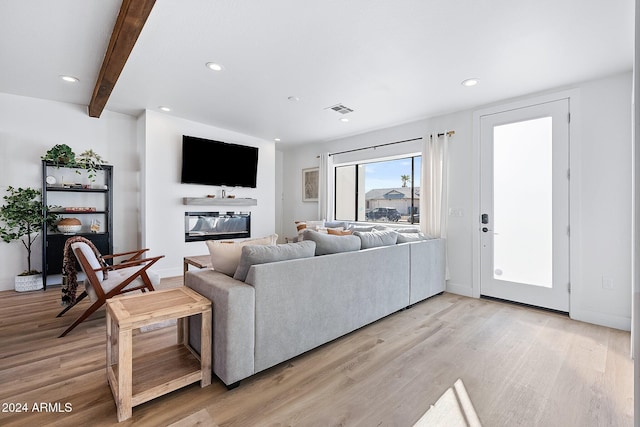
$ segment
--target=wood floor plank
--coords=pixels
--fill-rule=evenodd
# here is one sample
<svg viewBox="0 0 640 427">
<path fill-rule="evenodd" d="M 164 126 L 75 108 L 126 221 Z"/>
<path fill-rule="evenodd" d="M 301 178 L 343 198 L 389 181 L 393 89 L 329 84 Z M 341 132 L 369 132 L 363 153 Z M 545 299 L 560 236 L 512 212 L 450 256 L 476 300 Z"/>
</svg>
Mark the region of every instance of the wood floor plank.
<svg viewBox="0 0 640 427">
<path fill-rule="evenodd" d="M 630 333 L 574 321 L 560 314 L 504 303 L 443 293 L 242 381 L 241 386 L 229 392 L 217 378 L 205 389 L 196 383 L 135 407 L 131 419 L 118 424 L 115 404 L 105 378 L 105 310 L 100 311 L 63 338 L 56 338 L 83 310 L 80 304 L 61 318 L 54 317 L 60 310 L 60 288 L 53 287 L 45 291 L 22 293 L 0 291 L 0 405 L 27 403 L 29 412 L 0 412 L 0 425 L 15 426 L 49 425 L 134 426 L 188 425 L 204 421 L 222 426 L 377 426 L 412 426 L 457 379 L 461 379 L 484 426 L 631 426 L 633 422 L 633 365 L 629 355 Z M 176 325 L 169 325 L 146 333 L 134 333 L 134 353 L 136 357 L 176 343 Z M 163 279 L 163 287 L 182 286 L 182 278 Z M 31 410 L 43 403 L 44 411 Z"/>
</svg>

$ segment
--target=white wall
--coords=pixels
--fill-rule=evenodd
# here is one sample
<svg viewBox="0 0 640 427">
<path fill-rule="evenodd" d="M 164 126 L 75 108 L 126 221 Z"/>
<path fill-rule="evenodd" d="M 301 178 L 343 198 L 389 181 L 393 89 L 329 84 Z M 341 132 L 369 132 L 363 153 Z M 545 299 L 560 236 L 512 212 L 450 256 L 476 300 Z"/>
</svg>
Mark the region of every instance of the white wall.
<svg viewBox="0 0 640 427">
<path fill-rule="evenodd" d="M 184 242 L 184 215 L 186 211 L 251 211 L 251 237 L 261 237 L 275 232 L 275 169 L 276 159 L 274 143 L 235 132 L 151 111 L 147 111 L 139 119 L 141 123 L 139 131 L 144 160 L 141 198 L 142 202 L 141 231 L 143 246 L 151 249 L 151 255 L 166 255 L 156 266 L 162 277 L 178 276 L 182 274 L 183 256 L 208 254 L 205 242 Z M 232 206 L 189 206 L 183 204 L 183 197 L 204 197 L 209 194 L 214 194 L 219 198 L 222 187 L 187 184 L 180 184 L 182 134 L 258 147 L 259 151 L 257 189 L 224 187 L 228 194 L 233 194 L 240 198 L 257 198 L 257 206 L 244 207 Z M 211 168 L 227 167 L 223 164 L 218 164 L 212 159 Z"/>
<path fill-rule="evenodd" d="M 580 237 L 579 270 L 578 278 L 572 278 L 571 315 L 577 319 L 623 329 L 630 328 L 631 240 L 631 86 L 632 76 L 630 72 L 594 81 L 558 88 L 557 91 L 576 88 L 580 91 L 580 105 L 575 109 L 580 111 L 580 158 L 581 180 L 576 186 L 579 190 L 581 221 L 574 235 Z M 469 296 L 473 295 L 473 235 L 478 232 L 477 220 L 473 216 L 473 190 L 475 184 L 473 146 L 473 110 L 468 110 L 329 142 L 297 147 L 283 148 L 283 233 L 295 234 L 293 219 L 317 219 L 317 203 L 301 203 L 300 169 L 317 165 L 316 155 L 325 151 L 334 152 L 423 136 L 429 133 L 456 130 L 450 144 L 449 207 L 460 210 L 462 216 L 448 218 L 447 240 L 450 277 L 447 286 L 448 291 Z M 614 289 L 602 289 L 602 276 L 614 279 Z M 408 144 L 407 151 L 415 151 Z"/>
<path fill-rule="evenodd" d="M 581 132 L 580 163 L 582 179 L 580 196 L 581 202 L 580 210 L 581 224 L 580 282 L 575 284 L 571 300 L 572 305 L 571 316 L 577 319 L 629 330 L 631 317 L 631 250 L 632 244 L 631 219 L 632 152 L 631 148 L 632 114 L 631 106 L 632 92 L 632 72 L 580 85 L 581 107 Z M 613 289 L 603 289 L 602 276 L 613 279 Z"/>
<path fill-rule="evenodd" d="M 78 154 L 87 149 L 92 149 L 114 166 L 114 223 L 119 225 L 114 232 L 114 251 L 137 248 L 137 224 L 135 220 L 138 216 L 138 173 L 139 167 L 136 149 L 136 119 L 130 116 L 105 111 L 100 119 L 89 117 L 85 106 L 62 103 L 0 93 L 0 189 L 3 197 L 7 186 L 22 187 L 28 186 L 41 189 L 41 156 L 56 144 L 67 144 Z M 0 241 L 0 290 L 14 289 L 14 276 L 26 270 L 26 252 L 19 241 L 8 244 Z M 37 239 L 32 256 L 32 267 L 41 270 L 41 240 Z"/>
</svg>

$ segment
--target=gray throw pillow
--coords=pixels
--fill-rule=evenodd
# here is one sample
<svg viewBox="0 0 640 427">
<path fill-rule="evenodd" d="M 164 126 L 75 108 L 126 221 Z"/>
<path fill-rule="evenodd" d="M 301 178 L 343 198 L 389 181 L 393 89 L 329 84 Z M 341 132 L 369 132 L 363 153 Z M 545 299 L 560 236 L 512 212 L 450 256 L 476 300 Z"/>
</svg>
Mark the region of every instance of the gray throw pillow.
<svg viewBox="0 0 640 427">
<path fill-rule="evenodd" d="M 262 264 L 272 262 L 303 258 L 314 257 L 316 245 L 314 241 L 304 241 L 300 242 L 275 245 L 247 245 L 242 247 L 242 252 L 239 263 L 233 278 L 244 282 L 249 270 L 252 265 Z"/>
<path fill-rule="evenodd" d="M 305 229 L 303 232 L 304 241 L 314 241 L 316 244 L 315 255 L 322 255 L 352 251 L 356 251 L 360 249 L 360 239 L 353 235 L 337 235 L 322 233 L 313 230 Z"/>
<path fill-rule="evenodd" d="M 345 221 L 325 221 L 324 226 L 328 228 L 336 228 L 343 227 L 344 230 L 348 229 L 349 225 L 349 223 Z"/>
<path fill-rule="evenodd" d="M 361 248 L 365 249 L 383 246 L 388 246 L 396 244 L 399 233 L 394 230 L 375 230 L 370 232 L 364 232 L 354 231 L 354 235 L 360 238 L 361 242 Z"/>
<path fill-rule="evenodd" d="M 420 229 L 416 227 L 400 227 L 395 230 L 399 232 L 400 233 L 420 233 Z"/>
<path fill-rule="evenodd" d="M 432 239 L 432 237 L 421 232 L 411 232 L 407 233 L 401 232 L 402 233 L 398 233 L 397 242 L 398 243 L 402 243 L 418 241 L 427 240 Z"/>
<path fill-rule="evenodd" d="M 374 230 L 374 226 L 358 226 L 351 224 L 348 229 L 353 231 L 354 232 L 358 231 L 359 232 L 368 232 Z"/>
</svg>

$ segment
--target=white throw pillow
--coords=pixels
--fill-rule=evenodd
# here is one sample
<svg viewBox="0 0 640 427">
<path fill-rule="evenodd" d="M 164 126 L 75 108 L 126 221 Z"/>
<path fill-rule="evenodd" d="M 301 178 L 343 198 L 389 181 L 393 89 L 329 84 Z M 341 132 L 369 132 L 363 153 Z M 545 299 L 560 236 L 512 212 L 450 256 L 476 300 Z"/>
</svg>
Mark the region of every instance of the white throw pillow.
<svg viewBox="0 0 640 427">
<path fill-rule="evenodd" d="M 232 277 L 234 275 L 239 263 L 242 251 L 242 247 L 246 245 L 275 245 L 278 237 L 277 233 L 263 238 L 247 239 L 242 241 L 220 240 L 207 240 L 206 243 L 210 252 L 213 269 Z"/>
</svg>

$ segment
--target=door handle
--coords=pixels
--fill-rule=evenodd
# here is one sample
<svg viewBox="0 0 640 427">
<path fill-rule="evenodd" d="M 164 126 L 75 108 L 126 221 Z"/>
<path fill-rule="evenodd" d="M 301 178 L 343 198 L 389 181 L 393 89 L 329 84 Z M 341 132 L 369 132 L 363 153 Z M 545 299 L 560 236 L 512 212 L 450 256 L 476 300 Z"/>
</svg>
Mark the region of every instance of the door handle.
<svg viewBox="0 0 640 427">
<path fill-rule="evenodd" d="M 484 227 L 483 226 L 482 231 L 486 233 L 487 232 L 490 230 L 486 227 Z"/>
</svg>

